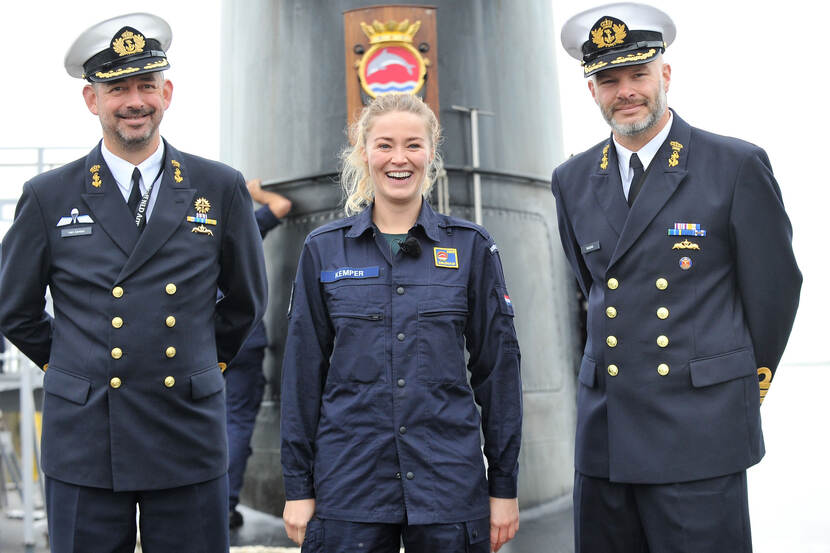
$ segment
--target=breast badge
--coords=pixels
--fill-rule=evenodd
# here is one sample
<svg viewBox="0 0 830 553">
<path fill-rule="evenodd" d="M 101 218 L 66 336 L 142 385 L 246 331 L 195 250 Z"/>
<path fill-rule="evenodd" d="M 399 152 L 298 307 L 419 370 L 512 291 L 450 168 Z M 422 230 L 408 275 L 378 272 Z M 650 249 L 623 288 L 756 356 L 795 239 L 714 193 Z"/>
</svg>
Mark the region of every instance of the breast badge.
<svg viewBox="0 0 830 553">
<path fill-rule="evenodd" d="M 672 248 L 673 250 L 677 249 L 681 249 L 700 250 L 700 246 L 698 244 L 691 242 L 686 238 L 683 242 L 675 243 Z"/>
<path fill-rule="evenodd" d="M 454 248 L 444 248 L 434 247 L 434 258 L 436 267 L 451 268 L 459 269 L 457 250 Z"/>
<path fill-rule="evenodd" d="M 194 206 L 197 213 L 195 216 L 187 216 L 187 222 L 196 223 L 199 225 L 192 228 L 191 232 L 195 233 L 206 234 L 213 237 L 213 232 L 204 225 L 217 225 L 217 220 L 208 218 L 207 214 L 210 210 L 211 206 L 209 201 L 205 197 L 200 197 L 195 202 Z"/>
<path fill-rule="evenodd" d="M 679 261 L 679 265 L 681 269 L 685 271 L 690 269 L 692 266 L 692 261 L 690 257 L 682 257 Z"/>
</svg>

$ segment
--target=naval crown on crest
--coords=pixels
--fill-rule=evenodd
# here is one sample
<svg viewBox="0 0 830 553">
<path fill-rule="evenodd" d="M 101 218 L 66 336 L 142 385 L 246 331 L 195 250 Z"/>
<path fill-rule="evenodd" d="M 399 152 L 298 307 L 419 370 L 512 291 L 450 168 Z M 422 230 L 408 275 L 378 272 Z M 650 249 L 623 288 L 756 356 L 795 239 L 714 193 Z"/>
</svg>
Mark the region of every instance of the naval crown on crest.
<svg viewBox="0 0 830 553">
<path fill-rule="evenodd" d="M 411 43 L 413 42 L 413 38 L 421 26 L 421 21 L 417 21 L 411 24 L 407 18 L 401 22 L 391 21 L 384 24 L 375 19 L 371 25 L 361 22 L 361 27 L 372 45 L 379 43 L 397 41 Z"/>
<path fill-rule="evenodd" d="M 627 35 L 626 25 L 622 21 L 605 18 L 600 22 L 598 26 L 590 31 L 591 33 L 592 42 L 600 48 L 615 46 L 623 42 Z"/>
</svg>

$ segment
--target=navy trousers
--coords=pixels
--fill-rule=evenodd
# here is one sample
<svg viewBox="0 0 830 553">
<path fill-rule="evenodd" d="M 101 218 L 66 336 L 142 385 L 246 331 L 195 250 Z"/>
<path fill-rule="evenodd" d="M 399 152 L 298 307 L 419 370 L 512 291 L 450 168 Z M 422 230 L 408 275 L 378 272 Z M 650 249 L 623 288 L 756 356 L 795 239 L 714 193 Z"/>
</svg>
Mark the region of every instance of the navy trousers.
<svg viewBox="0 0 830 553">
<path fill-rule="evenodd" d="M 308 525 L 301 553 L 398 553 L 402 542 L 406 553 L 490 553 L 489 530 L 489 517 L 472 521 L 447 524 L 421 525 L 366 523 L 343 521 L 314 517 Z"/>
<path fill-rule="evenodd" d="M 690 482 L 666 484 L 621 484 L 576 473 L 574 487 L 575 553 L 752 553 L 747 493 L 746 471 L 725 476 Z"/>
<path fill-rule="evenodd" d="M 229 510 L 233 511 L 239 503 L 239 495 L 242 487 L 247 461 L 252 451 L 250 443 L 263 395 L 265 382 L 262 366 L 264 355 L 264 347 L 251 348 L 244 346 L 225 371 L 226 383 L 226 404 L 229 462 L 228 476 L 229 480 Z"/>
<path fill-rule="evenodd" d="M 223 475 L 217 479 L 172 489 L 117 492 L 107 489 L 79 486 L 46 477 L 45 486 L 49 536 L 52 553 L 133 553 L 136 545 L 136 506 L 139 506 L 142 552 L 147 553 L 227 553 L 229 549 L 227 495 L 227 476 Z"/>
</svg>

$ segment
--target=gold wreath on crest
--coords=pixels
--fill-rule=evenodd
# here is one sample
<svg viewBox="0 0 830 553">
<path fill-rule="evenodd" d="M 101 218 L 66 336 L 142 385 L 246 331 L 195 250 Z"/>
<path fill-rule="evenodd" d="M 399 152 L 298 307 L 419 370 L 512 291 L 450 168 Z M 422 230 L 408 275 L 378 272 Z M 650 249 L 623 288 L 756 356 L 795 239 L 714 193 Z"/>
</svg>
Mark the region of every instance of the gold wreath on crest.
<svg viewBox="0 0 830 553">
<path fill-rule="evenodd" d="M 627 35 L 625 23 L 615 24 L 609 19 L 605 19 L 600 23 L 599 27 L 590 31 L 592 40 L 599 48 L 611 47 L 622 43 Z"/>
<path fill-rule="evenodd" d="M 145 44 L 145 40 L 143 36 L 128 30 L 127 30 L 120 37 L 115 39 L 112 44 L 113 50 L 120 56 L 143 52 Z"/>
</svg>

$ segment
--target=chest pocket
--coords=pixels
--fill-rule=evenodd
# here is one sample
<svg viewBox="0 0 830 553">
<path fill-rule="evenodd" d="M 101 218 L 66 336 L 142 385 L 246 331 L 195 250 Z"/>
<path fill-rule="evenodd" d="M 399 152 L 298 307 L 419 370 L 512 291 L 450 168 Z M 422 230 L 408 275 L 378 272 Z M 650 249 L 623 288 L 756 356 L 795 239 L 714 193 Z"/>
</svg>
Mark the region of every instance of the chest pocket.
<svg viewBox="0 0 830 553">
<path fill-rule="evenodd" d="M 370 383 L 377 382 L 384 378 L 387 355 L 386 333 L 384 332 L 386 321 L 383 307 L 356 303 L 338 302 L 329 313 L 335 330 L 334 346 L 331 358 L 328 378 L 336 381 Z"/>
<path fill-rule="evenodd" d="M 418 337 L 418 378 L 423 382 L 436 384 L 459 383 L 466 383 L 466 364 L 464 354 L 465 343 L 464 332 L 467 320 L 468 310 L 465 294 L 456 294 L 453 298 L 419 301 L 417 331 Z"/>
</svg>

